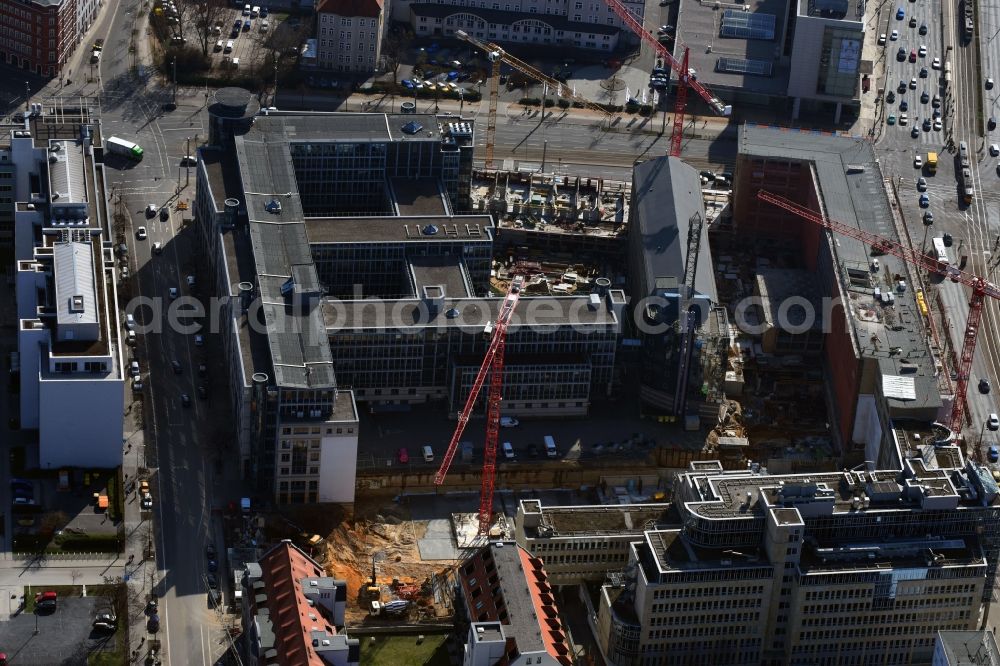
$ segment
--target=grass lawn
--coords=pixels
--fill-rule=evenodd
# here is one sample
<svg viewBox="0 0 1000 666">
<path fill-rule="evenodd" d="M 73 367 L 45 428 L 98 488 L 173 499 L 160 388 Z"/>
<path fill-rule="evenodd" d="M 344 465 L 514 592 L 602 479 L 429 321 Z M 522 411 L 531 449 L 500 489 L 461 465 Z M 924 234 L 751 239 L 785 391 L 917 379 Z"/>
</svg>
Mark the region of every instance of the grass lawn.
<svg viewBox="0 0 1000 666">
<path fill-rule="evenodd" d="M 385 635 L 376 635 L 374 644 L 362 630 L 357 632 L 361 647 L 360 662 L 362 666 L 447 666 L 450 664 L 446 647 L 447 634 L 425 634 L 424 640 L 418 645 L 416 634 L 391 636 Z"/>
<path fill-rule="evenodd" d="M 25 607 L 23 613 L 30 614 L 34 612 L 35 606 L 35 595 L 41 592 L 51 591 L 55 591 L 60 598 L 67 597 L 79 597 L 82 593 L 82 586 L 76 585 L 51 585 L 49 586 L 31 586 L 30 593 L 25 588 Z"/>
</svg>

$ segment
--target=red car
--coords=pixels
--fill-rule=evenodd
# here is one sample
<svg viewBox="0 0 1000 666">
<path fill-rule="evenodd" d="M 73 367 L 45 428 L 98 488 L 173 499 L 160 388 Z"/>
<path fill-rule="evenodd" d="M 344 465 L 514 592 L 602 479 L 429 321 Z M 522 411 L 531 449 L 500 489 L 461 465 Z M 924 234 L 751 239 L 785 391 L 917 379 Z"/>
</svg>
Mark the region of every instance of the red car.
<svg viewBox="0 0 1000 666">
<path fill-rule="evenodd" d="M 909 62 L 914 63 L 915 63 L 917 58 L 917 54 L 915 50 L 911 50 L 909 56 Z"/>
<path fill-rule="evenodd" d="M 399 449 L 397 453 L 397 457 L 399 462 L 403 464 L 408 463 L 409 459 L 408 451 L 405 447 Z"/>
</svg>

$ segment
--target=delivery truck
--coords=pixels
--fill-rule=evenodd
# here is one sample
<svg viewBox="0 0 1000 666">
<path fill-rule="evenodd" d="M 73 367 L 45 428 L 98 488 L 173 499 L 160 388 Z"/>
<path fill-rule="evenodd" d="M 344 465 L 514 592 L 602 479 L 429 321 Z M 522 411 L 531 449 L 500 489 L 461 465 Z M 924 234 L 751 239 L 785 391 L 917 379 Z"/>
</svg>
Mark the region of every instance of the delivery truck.
<svg viewBox="0 0 1000 666">
<path fill-rule="evenodd" d="M 143 155 L 143 149 L 137 144 L 114 136 L 112 136 L 105 140 L 106 149 L 113 154 L 118 154 L 137 161 L 142 159 Z"/>
</svg>

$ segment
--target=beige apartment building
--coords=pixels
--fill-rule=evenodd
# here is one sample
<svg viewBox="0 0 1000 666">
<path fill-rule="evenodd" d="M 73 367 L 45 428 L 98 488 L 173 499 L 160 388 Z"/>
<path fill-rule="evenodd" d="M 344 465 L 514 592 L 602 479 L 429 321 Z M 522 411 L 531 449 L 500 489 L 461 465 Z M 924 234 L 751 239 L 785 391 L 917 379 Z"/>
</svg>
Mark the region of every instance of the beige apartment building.
<svg viewBox="0 0 1000 666">
<path fill-rule="evenodd" d="M 382 0 L 322 0 L 317 6 L 316 23 L 317 64 L 321 69 L 348 73 L 370 73 L 375 71 L 380 64 L 382 39 L 384 28 L 384 8 Z"/>
<path fill-rule="evenodd" d="M 629 545 L 629 563 L 601 589 L 597 613 L 598 640 L 610 664 L 618 666 L 763 664 L 770 665 L 929 664 L 938 632 L 976 629 L 985 598 L 990 597 L 997 556 L 998 487 L 988 471 L 964 460 L 956 448 L 944 447 L 927 454 L 933 466 L 911 458 L 904 470 L 802 475 L 771 475 L 762 470 L 723 472 L 718 462 L 697 462 L 678 481 L 676 506 L 683 526 L 673 529 L 650 529 Z"/>
</svg>

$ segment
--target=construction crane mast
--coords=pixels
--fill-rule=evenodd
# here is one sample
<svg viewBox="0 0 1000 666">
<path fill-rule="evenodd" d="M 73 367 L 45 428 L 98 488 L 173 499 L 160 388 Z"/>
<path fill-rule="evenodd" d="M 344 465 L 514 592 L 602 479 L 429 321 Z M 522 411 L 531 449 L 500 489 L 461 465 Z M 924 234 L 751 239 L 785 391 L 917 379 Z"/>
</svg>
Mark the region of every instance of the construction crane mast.
<svg viewBox="0 0 1000 666">
<path fill-rule="evenodd" d="M 491 336 L 489 345 L 464 407 L 458 416 L 458 422 L 434 481 L 436 485 L 442 485 L 455 455 L 459 441 L 470 418 L 481 390 L 488 376 L 490 381 L 487 397 L 487 414 L 486 435 L 479 510 L 479 534 L 486 535 L 490 527 L 494 491 L 496 454 L 499 435 L 500 409 L 502 398 L 504 357 L 507 329 L 520 296 L 524 281 L 523 276 L 518 275 L 512 278 L 508 291 L 499 309 L 495 322 L 487 325 L 485 332 Z"/>
<path fill-rule="evenodd" d="M 458 29 L 454 35 L 486 53 L 492 65 L 486 148 L 486 169 L 492 169 L 495 143 L 497 99 L 498 98 L 499 70 L 501 62 L 505 63 L 522 74 L 547 86 L 559 97 L 574 101 L 586 108 L 596 111 L 609 118 L 613 115 L 605 109 L 576 94 L 563 83 L 547 75 L 508 53 L 500 46 L 494 43 L 484 42 Z M 546 113 L 543 105 L 542 114 Z"/>
<path fill-rule="evenodd" d="M 957 384 L 949 427 L 955 437 L 961 434 L 966 405 L 966 396 L 984 304 L 986 298 L 1000 299 L 1000 287 L 974 274 L 963 271 L 953 265 L 922 253 L 889 239 L 827 218 L 820 214 L 783 197 L 760 189 L 756 195 L 759 200 L 772 204 L 832 231 L 858 240 L 871 246 L 873 253 L 890 254 L 931 273 L 941 275 L 971 288 L 969 311 L 957 375 Z"/>
<path fill-rule="evenodd" d="M 670 154 L 672 156 L 679 156 L 681 151 L 684 117 L 686 110 L 687 89 L 692 88 L 709 105 L 716 114 L 726 116 L 731 115 L 731 107 L 725 104 L 692 76 L 689 66 L 689 49 L 685 46 L 682 62 L 677 60 L 666 47 L 650 34 L 627 8 L 618 0 L 603 0 L 637 37 L 650 44 L 659 57 L 677 74 L 678 80 L 675 102 Z"/>
</svg>

